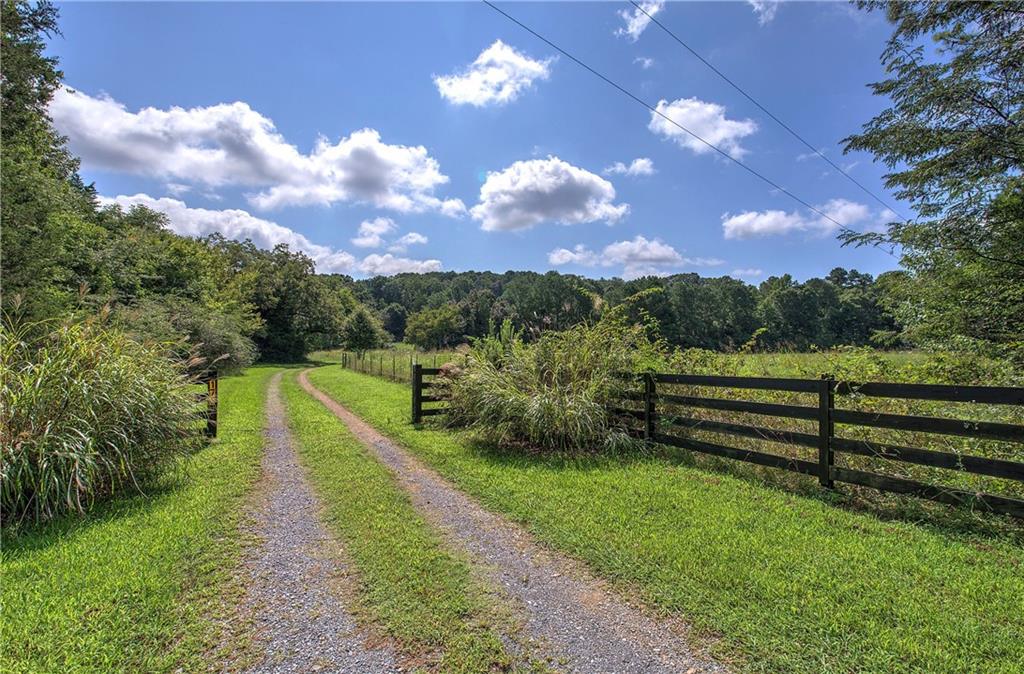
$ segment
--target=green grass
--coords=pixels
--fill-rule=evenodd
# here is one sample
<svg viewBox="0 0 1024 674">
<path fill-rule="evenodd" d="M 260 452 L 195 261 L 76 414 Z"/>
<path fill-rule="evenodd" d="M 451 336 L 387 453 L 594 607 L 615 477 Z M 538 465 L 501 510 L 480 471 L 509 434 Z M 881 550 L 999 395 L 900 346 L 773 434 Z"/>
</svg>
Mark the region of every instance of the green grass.
<svg viewBox="0 0 1024 674">
<path fill-rule="evenodd" d="M 409 388 L 331 366 L 314 371 L 310 378 L 317 386 L 399 441 L 488 506 L 526 524 L 541 539 L 587 561 L 597 571 L 656 607 L 688 619 L 702 633 L 719 635 L 712 652 L 735 661 L 742 670 L 768 672 L 1018 672 L 1024 670 L 1024 548 L 1013 540 L 950 532 L 900 521 L 886 521 L 742 478 L 693 466 L 683 454 L 629 458 L 533 456 L 499 451 L 477 445 L 464 434 L 429 428 L 415 430 L 408 422 Z"/>
<path fill-rule="evenodd" d="M 349 369 L 399 382 L 410 382 L 413 360 L 425 367 L 438 367 L 448 362 L 461 361 L 465 356 L 453 350 L 437 351 L 420 351 L 410 345 L 399 343 L 387 349 L 368 350 L 361 357 L 349 351 L 346 359 Z M 317 351 L 309 356 L 313 361 L 337 363 L 342 362 L 344 351 L 340 350 Z"/>
<path fill-rule="evenodd" d="M 262 438 L 264 392 L 272 368 L 253 368 L 247 376 L 224 379 L 220 384 L 220 439 L 188 460 L 185 473 L 149 495 L 120 498 L 99 506 L 84 517 L 70 516 L 3 540 L 0 636 L 0 659 L 5 672 L 132 672 L 193 671 L 203 667 L 204 657 L 221 636 L 209 612 L 227 591 L 239 548 L 237 517 L 245 495 L 258 475 Z"/>
<path fill-rule="evenodd" d="M 293 375 L 281 383 L 291 428 L 298 445 L 299 454 L 324 505 L 326 525 L 341 539 L 357 570 L 360 586 L 359 607 L 386 633 L 395 639 L 405 656 L 439 672 L 489 672 L 511 663 L 491 622 L 500 618 L 478 587 L 465 560 L 447 551 L 437 533 L 417 514 L 407 496 L 395 482 L 391 473 L 373 457 L 330 411 L 300 388 Z"/>
</svg>

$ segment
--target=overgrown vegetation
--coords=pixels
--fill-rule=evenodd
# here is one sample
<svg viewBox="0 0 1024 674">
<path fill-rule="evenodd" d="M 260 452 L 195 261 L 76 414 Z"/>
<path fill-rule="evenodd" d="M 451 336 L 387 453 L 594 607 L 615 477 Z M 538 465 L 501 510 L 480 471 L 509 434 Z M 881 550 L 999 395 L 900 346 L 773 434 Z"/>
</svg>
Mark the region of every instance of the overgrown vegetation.
<svg viewBox="0 0 1024 674">
<path fill-rule="evenodd" d="M 0 506 L 7 526 L 25 521 L 36 522 L 69 512 L 84 512 L 93 501 L 126 487 L 139 491 L 201 445 L 198 421 L 202 412 L 183 363 L 167 356 L 161 346 L 141 343 L 94 321 L 46 328 L 29 324 L 13 331 L 0 324 L 0 448 Z"/>
<path fill-rule="evenodd" d="M 356 600 L 371 622 L 395 640 L 402 654 L 434 671 L 472 673 L 505 670 L 511 661 L 493 627 L 496 616 L 470 572 L 467 562 L 447 551 L 435 530 L 422 519 L 388 470 L 367 452 L 366 448 L 324 406 L 299 388 L 293 375 L 282 382 L 291 429 L 297 440 L 299 454 L 325 507 L 327 525 L 344 543 L 346 553 L 352 557 L 362 591 Z"/>
<path fill-rule="evenodd" d="M 310 379 L 322 390 L 400 442 L 481 502 L 523 523 L 541 539 L 582 559 L 625 590 L 692 624 L 697 634 L 712 635 L 714 653 L 745 672 L 936 671 L 1014 672 L 1024 660 L 1024 577 L 1018 571 L 1024 563 L 1024 544 L 1013 528 L 994 527 L 990 533 L 977 519 L 944 510 L 949 519 L 933 518 L 930 525 L 915 524 L 921 513 L 889 519 L 834 506 L 845 499 L 779 489 L 741 468 L 730 471 L 724 463 L 710 471 L 686 452 L 667 450 L 643 454 L 577 454 L 504 451 L 479 443 L 474 436 L 431 427 L 415 429 L 408 424 L 408 387 L 331 366 L 312 371 Z"/>
<path fill-rule="evenodd" d="M 216 658 L 227 622 L 223 604 L 224 592 L 232 590 L 240 549 L 238 518 L 245 497 L 259 473 L 266 385 L 275 369 L 254 367 L 246 376 L 222 380 L 219 440 L 188 459 L 184 473 L 171 474 L 145 494 L 102 502 L 84 516 L 67 516 L 17 533 L 4 530 L 0 568 L 0 605 L 0 661 L 5 672 L 31 674 L 42 672 L 150 672 L 205 671 Z"/>
<path fill-rule="evenodd" d="M 501 443 L 524 443 L 531 447 L 559 450 L 588 451 L 600 448 L 613 449 L 628 444 L 629 439 L 613 421 L 607 407 L 630 386 L 629 373 L 639 372 L 655 365 L 661 354 L 661 346 L 650 341 L 646 326 L 626 323 L 623 312 L 615 312 L 593 326 L 580 325 L 560 332 L 548 332 L 531 345 L 525 343 L 507 320 L 498 334 L 475 341 L 464 364 L 446 369 L 451 424 L 467 424 L 488 438 Z"/>
</svg>

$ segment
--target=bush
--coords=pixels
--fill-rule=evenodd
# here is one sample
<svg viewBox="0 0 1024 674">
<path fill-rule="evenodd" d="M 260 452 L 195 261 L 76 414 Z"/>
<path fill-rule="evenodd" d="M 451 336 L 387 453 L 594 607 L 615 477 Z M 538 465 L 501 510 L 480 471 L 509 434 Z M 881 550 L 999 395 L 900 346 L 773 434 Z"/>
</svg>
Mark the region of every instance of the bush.
<svg viewBox="0 0 1024 674">
<path fill-rule="evenodd" d="M 187 363 L 169 357 L 159 347 L 134 341 L 124 333 L 93 322 L 75 324 L 14 327 L 0 324 L 0 368 L 4 373 L 0 391 L 0 446 L 3 462 L 0 468 L 0 501 L 6 526 L 26 521 L 41 521 L 68 512 L 83 512 L 94 501 L 126 487 L 137 489 L 177 464 L 177 460 L 199 446 L 202 440 L 199 422 L 203 412 L 187 374 Z"/>
<path fill-rule="evenodd" d="M 381 326 L 379 320 L 374 316 L 363 306 L 359 306 L 350 313 L 341 328 L 341 344 L 344 348 L 361 354 L 366 351 L 379 348 L 385 345 L 389 336 Z"/>
<path fill-rule="evenodd" d="M 630 438 L 608 412 L 608 405 L 628 386 L 636 387 L 624 374 L 651 369 L 662 360 L 664 351 L 662 343 L 651 341 L 647 325 L 627 325 L 619 313 L 612 313 L 595 325 L 580 325 L 563 332 L 546 332 L 534 344 L 525 344 L 507 321 L 498 335 L 475 340 L 464 366 L 453 369 L 449 379 L 451 423 L 470 426 L 492 441 L 524 445 L 547 450 L 573 451 L 616 448 L 629 444 Z"/>
<path fill-rule="evenodd" d="M 114 323 L 139 341 L 173 345 L 173 353 L 178 359 L 191 360 L 199 371 L 214 368 L 224 375 L 238 373 L 253 362 L 257 355 L 253 342 L 246 334 L 247 328 L 240 319 L 228 313 L 204 307 L 186 300 L 165 297 L 141 300 L 130 306 L 117 307 L 113 315 Z"/>
</svg>

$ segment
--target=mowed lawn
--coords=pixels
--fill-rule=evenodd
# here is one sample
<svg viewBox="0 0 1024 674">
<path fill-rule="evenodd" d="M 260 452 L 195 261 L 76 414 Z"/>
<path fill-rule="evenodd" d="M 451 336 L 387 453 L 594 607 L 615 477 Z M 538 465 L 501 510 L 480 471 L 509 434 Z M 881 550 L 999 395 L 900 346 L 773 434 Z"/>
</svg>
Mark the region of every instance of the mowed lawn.
<svg viewBox="0 0 1024 674">
<path fill-rule="evenodd" d="M 0 670 L 12 672 L 153 672 L 206 670 L 205 656 L 221 637 L 210 610 L 218 604 L 230 581 L 239 549 L 237 522 L 243 499 L 259 473 L 265 388 L 275 368 L 257 367 L 244 376 L 220 381 L 219 439 L 189 460 L 185 476 L 152 493 L 109 501 L 83 517 L 69 517 L 3 541 L 0 634 Z"/>
<path fill-rule="evenodd" d="M 1024 672 L 1024 547 L 1016 540 L 948 533 L 938 528 L 879 519 L 731 475 L 689 465 L 684 454 L 633 458 L 547 458 L 480 447 L 464 434 L 436 429 L 414 429 L 409 423 L 410 387 L 330 366 L 311 372 L 311 382 L 400 442 L 489 507 L 525 524 L 542 540 L 587 561 L 598 572 L 666 613 L 682 616 L 712 640 L 711 651 L 747 672 Z"/>
</svg>

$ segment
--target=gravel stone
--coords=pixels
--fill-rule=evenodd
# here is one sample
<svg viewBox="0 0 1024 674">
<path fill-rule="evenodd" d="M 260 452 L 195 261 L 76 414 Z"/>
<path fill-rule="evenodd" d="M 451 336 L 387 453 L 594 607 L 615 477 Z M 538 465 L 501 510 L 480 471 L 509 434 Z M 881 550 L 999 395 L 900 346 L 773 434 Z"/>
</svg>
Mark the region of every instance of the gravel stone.
<svg viewBox="0 0 1024 674">
<path fill-rule="evenodd" d="M 698 672 L 724 672 L 728 669 L 695 650 L 686 640 L 687 626 L 679 620 L 660 620 L 643 607 L 630 603 L 594 576 L 581 563 L 541 546 L 522 527 L 486 510 L 452 484 L 355 415 L 314 387 L 303 371 L 299 378 L 300 384 L 341 419 L 394 474 L 419 511 L 446 534 L 449 540 L 469 553 L 471 560 L 481 568 L 484 578 L 504 591 L 522 612 L 523 628 L 536 650 L 559 670 L 584 673 L 694 674 Z"/>
<path fill-rule="evenodd" d="M 251 614 L 257 649 L 264 656 L 247 671 L 265 673 L 303 673 L 307 672 L 361 674 L 402 672 L 390 648 L 366 644 L 368 635 L 359 630 L 353 617 L 344 605 L 344 587 L 352 582 L 351 571 L 337 542 L 327 533 L 319 517 L 320 508 L 296 455 L 285 417 L 279 389 L 281 374 L 277 373 L 270 382 L 266 402 L 266 444 L 262 462 L 260 496 L 254 506 L 249 527 L 259 542 L 248 551 L 245 566 L 249 575 L 244 608 Z"/>
</svg>

